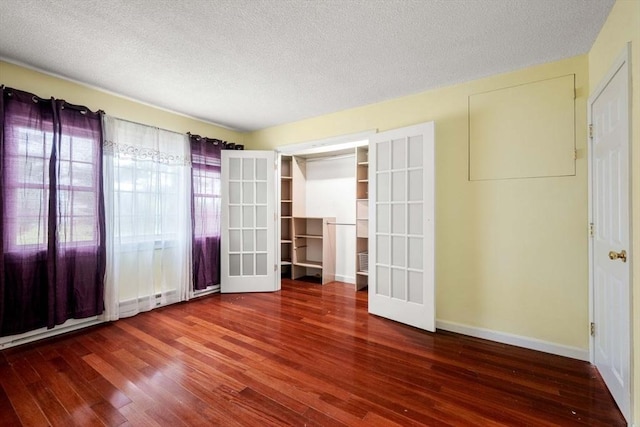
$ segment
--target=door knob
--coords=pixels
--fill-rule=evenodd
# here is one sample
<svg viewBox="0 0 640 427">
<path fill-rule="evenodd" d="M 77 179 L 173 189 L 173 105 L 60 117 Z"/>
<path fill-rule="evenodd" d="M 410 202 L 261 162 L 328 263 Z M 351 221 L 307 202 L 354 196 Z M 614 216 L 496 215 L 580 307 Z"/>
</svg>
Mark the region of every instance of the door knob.
<svg viewBox="0 0 640 427">
<path fill-rule="evenodd" d="M 609 253 L 609 257 L 612 261 L 613 260 L 619 259 L 623 261 L 621 262 L 626 262 L 627 260 L 627 255 L 625 250 L 621 250 L 620 252 L 610 251 Z"/>
</svg>

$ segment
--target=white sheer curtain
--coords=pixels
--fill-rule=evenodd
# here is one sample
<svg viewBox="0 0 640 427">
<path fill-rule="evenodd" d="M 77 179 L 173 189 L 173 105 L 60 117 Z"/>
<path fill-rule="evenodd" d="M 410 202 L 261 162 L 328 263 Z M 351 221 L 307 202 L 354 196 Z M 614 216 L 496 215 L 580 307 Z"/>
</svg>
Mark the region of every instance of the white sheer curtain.
<svg viewBox="0 0 640 427">
<path fill-rule="evenodd" d="M 107 247 L 107 268 L 105 286 L 105 320 L 114 320 L 150 310 L 156 307 L 188 299 L 192 287 L 191 260 L 191 184 L 189 144 L 187 136 L 106 116 L 104 122 L 105 135 L 104 150 L 104 183 Z"/>
</svg>

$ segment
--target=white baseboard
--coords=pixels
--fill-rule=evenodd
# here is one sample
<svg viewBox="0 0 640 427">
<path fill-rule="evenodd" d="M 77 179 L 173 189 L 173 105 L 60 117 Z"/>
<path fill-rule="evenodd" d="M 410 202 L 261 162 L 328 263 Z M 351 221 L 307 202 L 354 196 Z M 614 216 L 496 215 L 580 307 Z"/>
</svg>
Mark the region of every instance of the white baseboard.
<svg viewBox="0 0 640 427">
<path fill-rule="evenodd" d="M 337 275 L 335 275 L 335 281 L 343 282 L 353 284 L 355 284 L 355 277 L 351 276 Z"/>
<path fill-rule="evenodd" d="M 585 361 L 589 361 L 589 350 L 575 347 L 558 344 L 533 338 L 506 333 L 447 321 L 436 320 L 436 328 L 443 330 L 502 343 L 553 354 Z"/>
</svg>

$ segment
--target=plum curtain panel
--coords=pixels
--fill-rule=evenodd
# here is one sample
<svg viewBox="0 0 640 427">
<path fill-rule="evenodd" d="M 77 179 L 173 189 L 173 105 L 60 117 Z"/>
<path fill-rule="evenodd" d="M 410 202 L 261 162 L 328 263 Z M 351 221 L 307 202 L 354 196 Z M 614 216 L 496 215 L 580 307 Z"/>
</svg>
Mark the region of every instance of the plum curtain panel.
<svg viewBox="0 0 640 427">
<path fill-rule="evenodd" d="M 87 108 L 70 104 L 62 100 L 40 98 L 30 93 L 3 87 L 0 102 L 0 198 L 2 253 L 0 265 L 0 336 L 14 335 L 45 326 L 51 328 L 72 318 L 84 318 L 101 314 L 104 309 L 103 291 L 106 254 L 104 204 L 102 184 L 102 129 L 101 112 L 91 112 Z"/>
<path fill-rule="evenodd" d="M 193 250 L 193 283 L 194 291 L 203 290 L 220 283 L 220 249 L 221 181 L 221 150 L 225 148 L 223 141 L 201 137 L 197 135 L 189 135 L 191 151 L 192 175 L 192 218 L 193 236 L 192 240 Z"/>
<path fill-rule="evenodd" d="M 107 240 L 106 305 L 105 320 L 111 320 L 126 317 L 164 305 L 189 299 L 191 287 L 191 181 L 189 143 L 188 136 L 111 117 L 105 115 L 104 170 Z"/>
</svg>

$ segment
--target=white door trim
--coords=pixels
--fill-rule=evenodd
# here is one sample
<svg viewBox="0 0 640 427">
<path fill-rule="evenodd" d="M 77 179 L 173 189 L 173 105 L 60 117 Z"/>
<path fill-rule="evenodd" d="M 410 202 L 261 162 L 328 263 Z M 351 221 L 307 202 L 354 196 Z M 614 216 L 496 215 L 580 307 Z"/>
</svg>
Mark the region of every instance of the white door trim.
<svg viewBox="0 0 640 427">
<path fill-rule="evenodd" d="M 609 83 L 622 67 L 627 63 L 627 88 L 631 90 L 631 43 L 629 42 L 615 60 L 608 72 L 601 80 L 597 86 L 591 93 L 588 100 L 588 123 L 592 124 L 592 105 L 602 93 Z M 627 110 L 629 114 L 627 140 L 629 147 L 629 181 L 628 185 L 629 191 L 629 245 L 628 249 L 629 271 L 629 287 L 633 282 L 633 266 L 632 237 L 633 233 L 632 226 L 632 202 L 633 186 L 631 160 L 631 131 L 632 121 L 630 117 L 632 97 L 628 96 L 629 104 Z M 593 140 L 587 131 L 588 163 L 588 218 L 589 224 L 593 224 L 594 219 L 593 212 L 593 194 L 594 186 L 593 181 L 594 177 L 592 149 Z M 593 244 L 594 240 L 590 237 L 589 244 L 589 321 L 593 323 L 595 319 L 594 310 L 595 299 L 594 284 Z M 633 369 L 633 343 L 632 300 L 629 299 L 629 330 L 628 343 L 630 364 L 629 379 L 633 381 L 634 376 Z M 590 336 L 589 343 L 589 355 L 591 364 L 595 364 L 595 341 L 594 336 Z M 630 406 L 628 417 L 628 421 L 633 419 L 633 405 Z M 634 402 L 633 383 L 630 389 L 630 402 Z"/>
<path fill-rule="evenodd" d="M 336 136 L 318 140 L 305 141 L 291 144 L 277 146 L 275 149 L 278 153 L 288 155 L 301 155 L 328 152 L 349 148 L 354 148 L 358 146 L 367 145 L 370 137 L 378 132 L 374 129 L 361 132 Z"/>
</svg>

